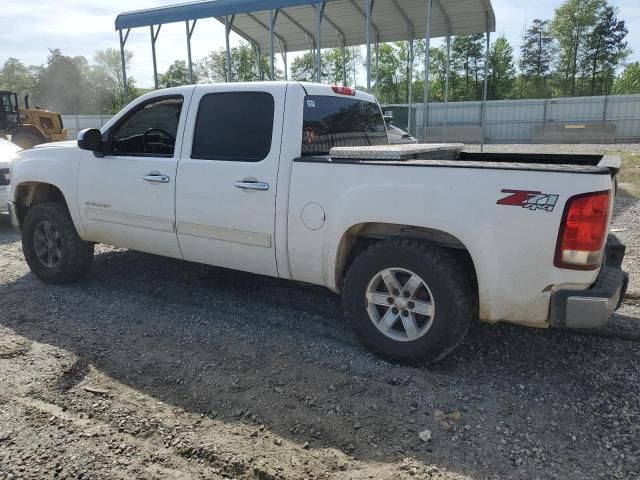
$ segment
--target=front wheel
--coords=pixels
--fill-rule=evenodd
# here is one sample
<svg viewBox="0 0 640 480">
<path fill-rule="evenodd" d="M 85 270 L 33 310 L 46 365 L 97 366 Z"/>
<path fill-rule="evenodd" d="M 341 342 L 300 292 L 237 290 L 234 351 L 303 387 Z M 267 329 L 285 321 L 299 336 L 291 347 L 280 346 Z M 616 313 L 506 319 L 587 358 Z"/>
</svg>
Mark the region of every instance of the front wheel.
<svg viewBox="0 0 640 480">
<path fill-rule="evenodd" d="M 12 142 L 14 143 L 23 149 L 28 149 L 32 148 L 37 145 L 41 144 L 44 140 L 38 135 L 33 132 L 29 131 L 20 131 L 12 134 Z"/>
<path fill-rule="evenodd" d="M 445 250 L 410 240 L 389 240 L 373 245 L 356 258 L 347 272 L 344 284 L 343 300 L 346 314 L 351 320 L 356 333 L 367 346 L 388 358 L 401 361 L 425 361 L 431 363 L 441 360 L 461 342 L 469 327 L 475 307 L 475 297 L 471 279 L 458 260 Z"/>
<path fill-rule="evenodd" d="M 66 205 L 58 202 L 48 202 L 35 205 L 27 213 L 22 230 L 22 244 L 25 258 L 32 272 L 43 282 L 57 284 L 71 282 L 84 275 L 92 263 L 94 251 L 93 243 L 82 241 L 78 235 Z"/>
</svg>

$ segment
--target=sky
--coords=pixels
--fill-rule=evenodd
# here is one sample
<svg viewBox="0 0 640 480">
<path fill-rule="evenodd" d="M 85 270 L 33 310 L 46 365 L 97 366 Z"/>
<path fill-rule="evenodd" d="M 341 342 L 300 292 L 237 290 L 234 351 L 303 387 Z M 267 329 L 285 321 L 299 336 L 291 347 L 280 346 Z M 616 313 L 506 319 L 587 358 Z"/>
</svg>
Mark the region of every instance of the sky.
<svg viewBox="0 0 640 480">
<path fill-rule="evenodd" d="M 0 18 L 3 26 L 0 30 L 0 65 L 10 57 L 15 57 L 29 65 L 45 64 L 49 48 L 60 48 L 63 54 L 71 56 L 83 55 L 91 62 L 96 49 L 119 48 L 118 35 L 114 28 L 114 19 L 121 12 L 179 3 L 179 0 L 56 0 L 1 0 Z M 561 0 L 538 0 L 534 2 L 514 0 L 492 0 L 496 18 L 496 35 L 505 35 L 517 53 L 524 26 L 535 18 L 551 18 L 555 9 L 561 4 Z M 140 87 L 150 87 L 153 81 L 149 28 L 132 29 L 126 48 L 135 53 L 129 74 L 133 76 Z M 162 26 L 156 46 L 159 72 L 164 72 L 174 60 L 187 58 L 184 22 Z M 223 25 L 212 19 L 198 21 L 192 40 L 192 53 L 194 61 L 225 45 Z M 626 20 L 629 33 L 627 39 L 633 52 L 628 61 L 640 61 L 640 0 L 610 0 L 611 4 L 619 8 L 619 18 Z M 231 39 L 232 47 L 241 40 L 232 32 Z M 289 54 L 289 63 L 295 56 Z"/>
</svg>

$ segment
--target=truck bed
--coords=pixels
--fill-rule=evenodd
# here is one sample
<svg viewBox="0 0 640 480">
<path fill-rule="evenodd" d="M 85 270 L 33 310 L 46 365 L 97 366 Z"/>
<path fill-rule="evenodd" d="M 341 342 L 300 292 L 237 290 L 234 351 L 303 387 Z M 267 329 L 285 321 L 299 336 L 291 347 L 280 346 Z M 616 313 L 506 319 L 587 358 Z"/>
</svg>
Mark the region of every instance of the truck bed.
<svg viewBox="0 0 640 480">
<path fill-rule="evenodd" d="M 365 147 L 339 147 L 331 150 L 330 155 L 316 156 L 303 156 L 294 161 L 301 162 L 345 164 L 402 166 L 409 167 L 436 167 L 538 171 L 567 173 L 615 175 L 620 167 L 620 158 L 615 156 L 597 155 L 493 153 L 474 153 L 462 151 L 464 144 L 414 144 Z"/>
</svg>

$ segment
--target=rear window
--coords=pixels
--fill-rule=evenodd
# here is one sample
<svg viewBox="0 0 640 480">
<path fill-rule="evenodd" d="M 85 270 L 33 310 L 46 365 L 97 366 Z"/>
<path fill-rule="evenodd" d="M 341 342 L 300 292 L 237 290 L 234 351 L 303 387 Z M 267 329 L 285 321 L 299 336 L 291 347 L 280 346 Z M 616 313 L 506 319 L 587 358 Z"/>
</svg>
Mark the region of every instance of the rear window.
<svg viewBox="0 0 640 480">
<path fill-rule="evenodd" d="M 384 120 L 378 105 L 374 103 L 345 97 L 321 96 L 305 96 L 302 138 L 302 156 L 327 155 L 333 146 L 354 146 L 387 145 L 388 141 Z"/>
</svg>

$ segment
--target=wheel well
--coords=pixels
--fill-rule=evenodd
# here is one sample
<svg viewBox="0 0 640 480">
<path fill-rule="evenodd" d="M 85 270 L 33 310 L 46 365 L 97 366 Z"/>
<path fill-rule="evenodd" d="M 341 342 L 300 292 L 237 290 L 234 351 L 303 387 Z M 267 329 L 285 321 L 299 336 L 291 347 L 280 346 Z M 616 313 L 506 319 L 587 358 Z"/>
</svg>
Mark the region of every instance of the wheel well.
<svg viewBox="0 0 640 480">
<path fill-rule="evenodd" d="M 447 249 L 452 254 L 459 260 L 461 264 L 471 275 L 475 291 L 478 292 L 476 270 L 471 256 L 465 245 L 453 235 L 440 230 L 407 225 L 380 223 L 363 223 L 353 226 L 345 232 L 340 242 L 336 259 L 336 284 L 341 291 L 344 278 L 349 267 L 356 257 L 370 246 L 378 242 L 394 238 L 409 238 L 418 240 L 424 243 Z"/>
<path fill-rule="evenodd" d="M 16 201 L 19 223 L 22 224 L 29 208 L 35 205 L 46 202 L 66 202 L 63 194 L 59 188 L 51 184 L 39 182 L 25 182 L 16 187 Z"/>
</svg>

